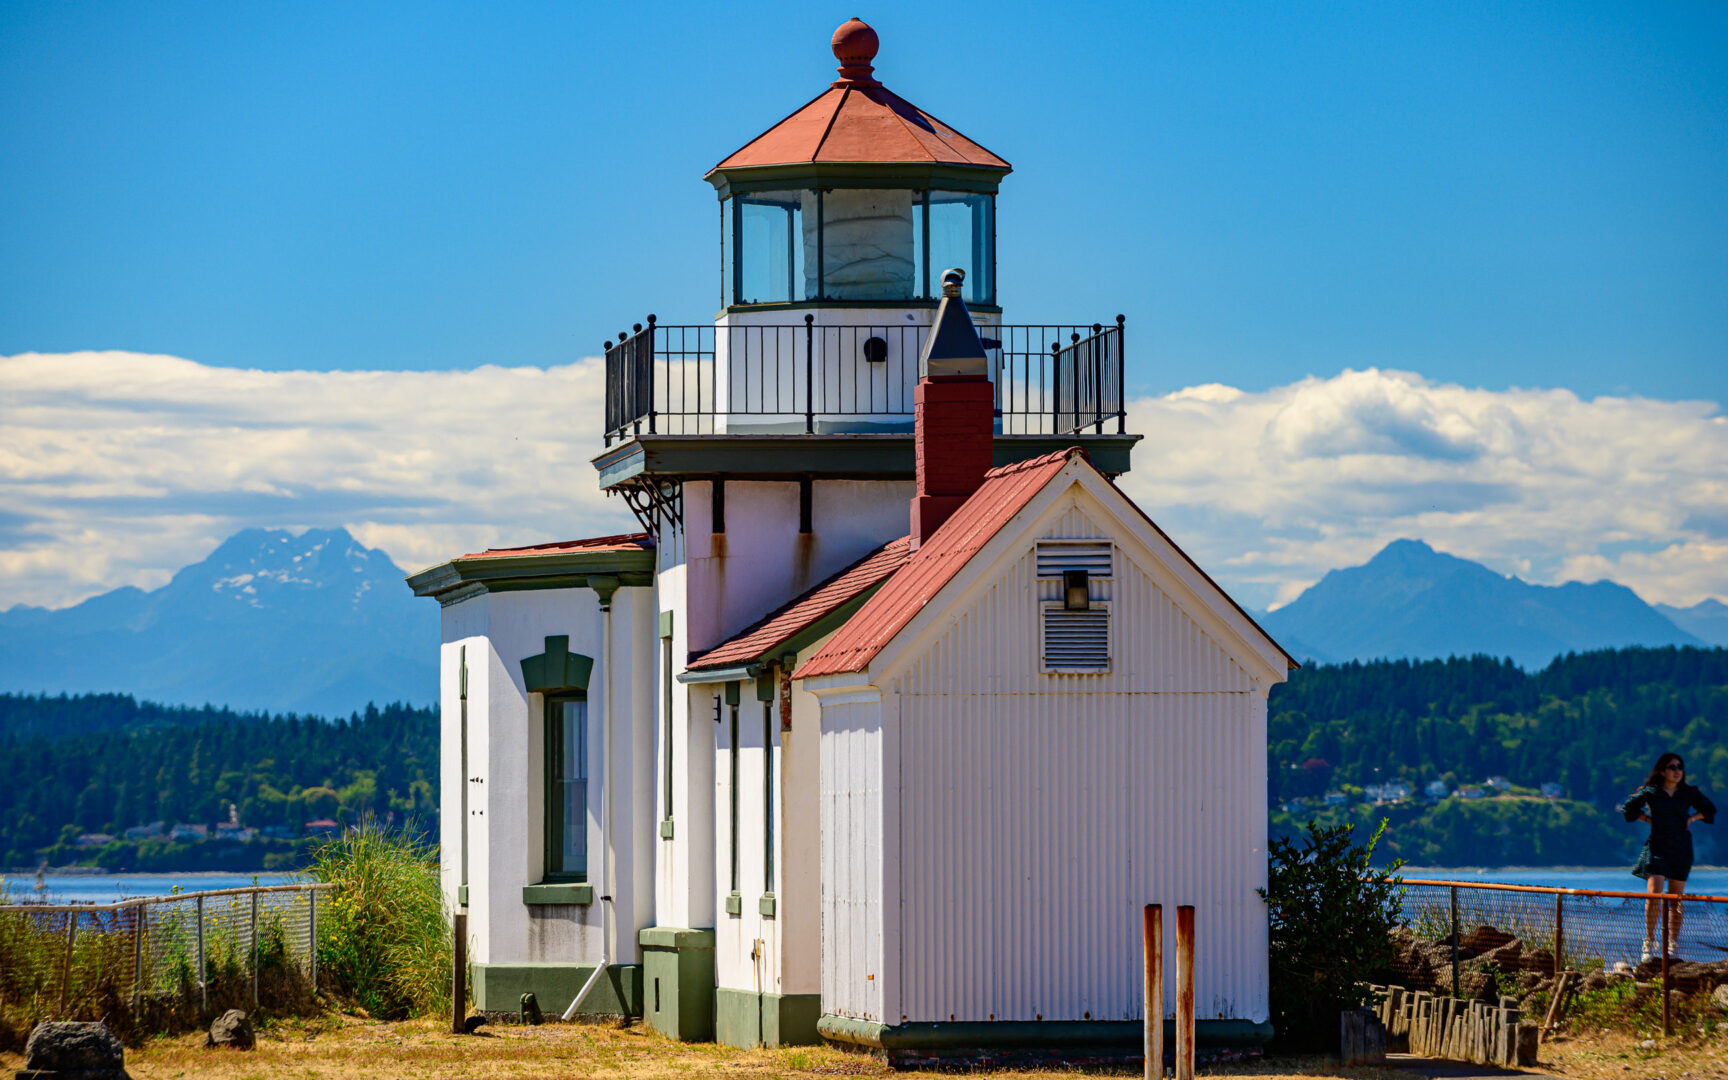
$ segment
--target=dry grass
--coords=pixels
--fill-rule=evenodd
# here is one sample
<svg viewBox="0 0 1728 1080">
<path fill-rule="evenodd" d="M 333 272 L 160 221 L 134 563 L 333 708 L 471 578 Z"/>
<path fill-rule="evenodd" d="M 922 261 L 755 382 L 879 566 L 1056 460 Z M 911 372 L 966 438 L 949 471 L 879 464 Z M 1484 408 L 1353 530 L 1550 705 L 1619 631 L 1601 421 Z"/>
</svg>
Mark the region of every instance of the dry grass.
<svg viewBox="0 0 1728 1080">
<path fill-rule="evenodd" d="M 258 1048 L 251 1053 L 204 1049 L 201 1036 L 163 1036 L 127 1052 L 127 1070 L 137 1080 L 208 1078 L 215 1080 L 272 1080 L 287 1077 L 339 1080 L 419 1080 L 563 1077 L 593 1077 L 602 1080 L 665 1080 L 700 1077 L 775 1078 L 862 1077 L 953 1078 L 954 1073 L 896 1072 L 873 1058 L 828 1047 L 744 1051 L 707 1044 L 680 1044 L 648 1032 L 638 1024 L 624 1029 L 581 1024 L 549 1024 L 540 1027 L 486 1026 L 475 1036 L 451 1036 L 432 1019 L 389 1023 L 330 1016 L 313 1021 L 281 1021 L 260 1032 Z M 1239 1077 L 1348 1077 L 1354 1080 L 1415 1080 L 1412 1074 L 1394 1069 L 1338 1069 L 1313 1058 L 1283 1062 L 1264 1062 L 1201 1073 Z M 1044 1080 L 1105 1076 L 1138 1077 L 1138 1069 L 1077 1071 L 1049 1069 L 997 1071 L 965 1074 L 976 1077 L 1033 1077 Z M 0 1054 L 0 1062 L 8 1071 L 24 1065 L 18 1054 Z"/>
<path fill-rule="evenodd" d="M 1589 1080 L 1637 1078 L 1641 1080 L 1692 1078 L 1728 1078 L 1728 1027 L 1701 1034 L 1695 1029 L 1671 1038 L 1648 1038 L 1642 1033 L 1619 1028 L 1606 1028 L 1575 1035 L 1558 1033 L 1543 1045 L 1540 1056 L 1544 1067 L 1559 1075 Z"/>
</svg>

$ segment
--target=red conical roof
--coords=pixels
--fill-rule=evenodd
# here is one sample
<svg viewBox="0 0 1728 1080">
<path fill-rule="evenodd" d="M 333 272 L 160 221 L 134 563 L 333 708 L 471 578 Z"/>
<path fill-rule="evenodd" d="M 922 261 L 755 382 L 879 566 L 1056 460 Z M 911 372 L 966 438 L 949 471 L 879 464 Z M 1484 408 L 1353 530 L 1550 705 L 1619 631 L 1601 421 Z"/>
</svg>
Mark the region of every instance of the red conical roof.
<svg viewBox="0 0 1728 1080">
<path fill-rule="evenodd" d="M 1006 161 L 882 86 L 873 76 L 872 65 L 878 44 L 876 32 L 856 17 L 838 28 L 831 42 L 835 57 L 841 61 L 840 76 L 828 90 L 718 164 L 712 171 L 773 165 L 895 163 L 937 164 L 1007 170 L 1012 167 Z"/>
</svg>

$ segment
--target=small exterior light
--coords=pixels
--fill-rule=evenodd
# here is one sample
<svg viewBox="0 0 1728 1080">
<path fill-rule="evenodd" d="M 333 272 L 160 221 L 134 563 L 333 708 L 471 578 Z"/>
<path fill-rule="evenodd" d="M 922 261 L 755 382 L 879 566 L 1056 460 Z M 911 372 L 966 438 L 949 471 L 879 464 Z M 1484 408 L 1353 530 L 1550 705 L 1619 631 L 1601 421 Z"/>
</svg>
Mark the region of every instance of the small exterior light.
<svg viewBox="0 0 1728 1080">
<path fill-rule="evenodd" d="M 1064 593 L 1064 609 L 1070 611 L 1089 611 L 1089 585 L 1088 572 L 1084 569 L 1069 569 L 1063 571 Z"/>
<path fill-rule="evenodd" d="M 871 364 L 883 363 L 887 360 L 888 344 L 882 337 L 872 336 L 864 341 L 862 348 L 864 359 Z"/>
</svg>

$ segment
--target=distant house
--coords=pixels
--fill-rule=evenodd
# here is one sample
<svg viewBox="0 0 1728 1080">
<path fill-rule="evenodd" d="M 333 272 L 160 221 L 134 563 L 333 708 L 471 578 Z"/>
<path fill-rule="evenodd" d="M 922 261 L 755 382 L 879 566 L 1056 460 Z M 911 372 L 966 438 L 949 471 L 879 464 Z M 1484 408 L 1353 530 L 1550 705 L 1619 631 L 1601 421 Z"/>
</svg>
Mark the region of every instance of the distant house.
<svg viewBox="0 0 1728 1080">
<path fill-rule="evenodd" d="M 1564 787 L 1561 783 L 1554 781 L 1547 781 L 1540 784 L 1540 791 L 1543 796 L 1550 799 L 1558 799 L 1564 796 Z"/>
<path fill-rule="evenodd" d="M 320 819 L 306 822 L 305 827 L 305 832 L 307 836 L 330 835 L 340 831 L 340 826 L 338 822 L 328 819 Z"/>
<path fill-rule="evenodd" d="M 1382 797 L 1385 802 L 1397 802 L 1409 798 L 1413 792 L 1410 785 L 1402 781 L 1389 781 L 1381 786 Z"/>
<path fill-rule="evenodd" d="M 98 833 L 88 833 L 77 836 L 76 845 L 81 848 L 100 847 L 113 842 L 115 838 L 111 835 Z"/>
<path fill-rule="evenodd" d="M 235 822 L 222 822 L 217 824 L 215 839 L 220 842 L 248 843 L 257 835 L 255 830 Z"/>
<path fill-rule="evenodd" d="M 1426 796 L 1432 799 L 1443 799 L 1449 794 L 1449 790 L 1444 781 L 1439 779 L 1429 782 L 1424 788 Z"/>
<path fill-rule="evenodd" d="M 201 824 L 176 823 L 170 833 L 170 839 L 174 841 L 193 842 L 202 842 L 208 837 L 208 826 Z"/>
<path fill-rule="evenodd" d="M 263 837 L 274 839 L 292 839 L 295 835 L 292 828 L 286 825 L 269 825 L 262 828 Z"/>
<path fill-rule="evenodd" d="M 1330 807 L 1346 805 L 1349 801 L 1349 797 L 1345 792 L 1339 791 L 1326 792 L 1324 797 L 1325 805 Z"/>
<path fill-rule="evenodd" d="M 1457 797 L 1464 799 L 1479 799 L 1485 797 L 1486 793 L 1483 788 L 1474 786 L 1461 786 L 1456 793 Z"/>
<path fill-rule="evenodd" d="M 130 841 L 138 841 L 161 838 L 166 834 L 166 824 L 162 821 L 157 821 L 144 825 L 131 826 L 124 831 L 124 838 Z"/>
<path fill-rule="evenodd" d="M 1501 775 L 1494 775 L 1485 780 L 1483 786 L 1497 793 L 1504 793 L 1510 790 L 1511 786 L 1511 782 L 1505 777 Z"/>
</svg>

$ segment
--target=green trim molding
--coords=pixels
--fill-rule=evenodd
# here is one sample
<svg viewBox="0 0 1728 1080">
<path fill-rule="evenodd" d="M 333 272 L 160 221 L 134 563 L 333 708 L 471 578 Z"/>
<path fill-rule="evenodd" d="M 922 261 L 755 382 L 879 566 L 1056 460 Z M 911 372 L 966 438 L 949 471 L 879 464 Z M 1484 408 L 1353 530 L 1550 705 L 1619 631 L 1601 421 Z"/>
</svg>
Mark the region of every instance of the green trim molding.
<svg viewBox="0 0 1728 1080">
<path fill-rule="evenodd" d="M 1059 1050 L 1137 1048 L 1143 1046 L 1144 1028 L 1140 1021 L 1016 1021 L 906 1022 L 892 1026 L 824 1013 L 816 1025 L 823 1039 L 889 1051 L 911 1051 L 932 1053 L 980 1050 Z M 1195 1021 L 1196 1049 L 1248 1048 L 1264 1045 L 1273 1035 L 1273 1025 L 1245 1020 L 1218 1019 Z M 1175 1021 L 1165 1020 L 1165 1046 L 1174 1046 Z"/>
<path fill-rule="evenodd" d="M 651 1029 L 676 1040 L 692 1042 L 711 1041 L 714 1037 L 715 933 L 711 930 L 670 927 L 649 927 L 640 931 L 637 939 L 643 950 L 644 1023 Z"/>
<path fill-rule="evenodd" d="M 526 905 L 592 905 L 594 897 L 592 884 L 583 882 L 547 882 L 523 886 L 522 891 L 522 902 Z"/>
<path fill-rule="evenodd" d="M 787 995 L 721 987 L 714 990 L 715 1040 L 725 1045 L 744 1048 L 815 1044 L 820 1041 L 817 1024 L 821 1011 L 819 994 Z"/>
<path fill-rule="evenodd" d="M 674 819 L 670 818 L 666 818 L 661 821 L 659 827 L 659 834 L 662 839 L 669 840 L 674 838 Z"/>
<path fill-rule="evenodd" d="M 435 597 L 446 606 L 482 593 L 550 589 L 591 588 L 608 596 L 617 587 L 651 587 L 655 580 L 656 553 L 651 546 L 619 551 L 568 551 L 479 558 L 458 558 L 406 577 L 416 595 Z"/>
<path fill-rule="evenodd" d="M 741 915 L 742 909 L 742 903 L 741 894 L 734 892 L 725 897 L 724 908 L 727 915 Z"/>
<path fill-rule="evenodd" d="M 551 635 L 544 638 L 544 651 L 540 654 L 524 658 L 520 661 L 526 690 L 531 693 L 545 693 L 575 690 L 586 691 L 595 660 L 583 654 L 569 652 L 569 635 Z"/>
<path fill-rule="evenodd" d="M 834 163 L 800 162 L 713 169 L 705 178 L 716 188 L 717 197 L 723 200 L 734 195 L 766 191 L 783 191 L 799 189 L 872 188 L 926 189 L 997 194 L 1001 180 L 1012 171 L 1007 167 L 928 162 L 854 162 Z"/>
<path fill-rule="evenodd" d="M 913 480 L 916 470 L 915 435 L 909 430 L 880 433 L 666 435 L 645 433 L 628 437 L 590 459 L 600 474 L 600 486 L 606 490 L 644 475 L 669 480 L 723 476 L 727 478 L 795 482 L 806 476 L 816 479 Z M 1012 464 L 1078 445 L 1086 449 L 1095 467 L 1111 478 L 1129 471 L 1131 452 L 1142 436 L 1136 434 L 1086 433 L 1071 435 L 997 434 L 994 438 L 993 466 Z M 652 552 L 646 552 L 646 566 L 652 567 Z M 626 575 L 622 584 L 634 584 Z"/>
<path fill-rule="evenodd" d="M 458 906 L 465 907 L 469 905 L 469 887 L 466 885 L 459 885 L 457 889 L 457 902 Z"/>
<path fill-rule="evenodd" d="M 523 993 L 534 993 L 541 1008 L 547 1013 L 562 1014 L 598 965 L 569 963 L 473 963 L 471 967 L 472 989 L 476 1010 L 487 1013 L 518 1013 Z M 642 965 L 610 965 L 576 1015 L 586 1017 L 638 1017 L 642 1015 Z"/>
<path fill-rule="evenodd" d="M 763 916 L 774 917 L 777 911 L 777 900 L 774 893 L 765 893 L 759 899 L 759 914 Z"/>
<path fill-rule="evenodd" d="M 674 613 L 670 610 L 658 612 L 658 638 L 669 638 L 673 636 Z"/>
</svg>

